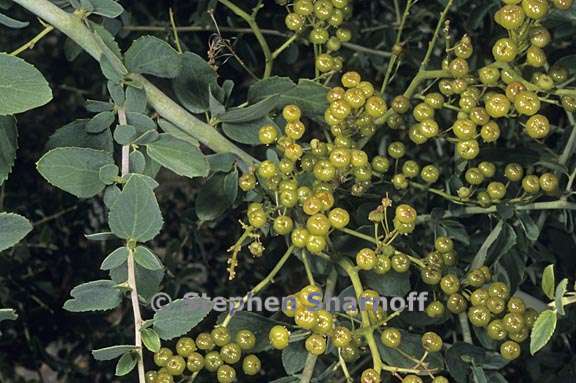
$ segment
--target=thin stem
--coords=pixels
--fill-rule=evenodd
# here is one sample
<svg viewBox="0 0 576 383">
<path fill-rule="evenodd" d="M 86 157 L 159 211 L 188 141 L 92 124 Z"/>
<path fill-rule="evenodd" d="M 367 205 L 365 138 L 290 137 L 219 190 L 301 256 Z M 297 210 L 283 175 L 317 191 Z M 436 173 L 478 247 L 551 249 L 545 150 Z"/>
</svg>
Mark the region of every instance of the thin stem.
<svg viewBox="0 0 576 383">
<path fill-rule="evenodd" d="M 340 228 L 338 230 L 349 235 L 359 238 L 377 245 L 380 245 L 380 241 L 379 241 L 375 238 L 370 236 L 351 229 L 345 228 Z"/>
<path fill-rule="evenodd" d="M 314 286 L 316 285 L 311 268 L 308 257 L 306 252 L 302 252 L 301 254 L 302 262 L 304 265 L 305 270 L 309 284 Z"/>
<path fill-rule="evenodd" d="M 183 52 L 180 42 L 176 24 L 175 21 L 174 13 L 172 8 L 170 8 L 169 11 L 170 23 L 172 28 L 173 34 L 175 41 L 176 47 L 178 51 L 178 52 L 182 54 Z"/>
<path fill-rule="evenodd" d="M 272 59 L 275 59 L 286 49 L 298 38 L 298 34 L 294 34 L 288 39 L 279 47 L 272 53 Z"/>
<path fill-rule="evenodd" d="M 339 261 L 339 265 L 343 268 L 348 275 L 352 283 L 357 299 L 359 299 L 364 290 L 357 271 L 353 264 L 348 259 L 343 259 Z M 374 335 L 372 329 L 363 334 L 366 340 L 372 356 L 374 370 L 378 373 L 383 369 L 383 365 Z M 365 310 L 361 310 L 362 328 L 370 328 L 370 320 L 368 314 Z"/>
<path fill-rule="evenodd" d="M 452 5 L 453 0 L 448 0 L 448 1 L 439 19 L 435 29 L 434 34 L 429 44 L 428 49 L 422 62 L 420 67 L 420 71 L 424 71 L 426 68 L 430 60 L 440 32 L 446 18 L 448 12 Z"/>
<path fill-rule="evenodd" d="M 145 383 L 145 371 L 143 357 L 143 353 L 141 333 L 142 322 L 143 323 L 140 310 L 140 305 L 136 281 L 134 251 L 132 247 L 128 245 L 127 269 L 128 279 L 127 281 L 130 288 L 130 294 L 132 306 L 135 329 L 135 348 L 139 355 L 137 369 L 138 371 L 139 383 Z"/>
<path fill-rule="evenodd" d="M 424 190 L 438 195 L 450 201 L 455 203 L 462 204 L 465 202 L 459 198 L 452 195 L 441 190 L 429 187 L 430 186 L 420 184 L 415 182 L 410 182 L 410 185 L 420 190 Z"/>
<path fill-rule="evenodd" d="M 139 354 L 138 363 L 138 372 L 139 380 L 141 383 L 145 382 L 145 372 L 143 358 L 143 352 L 141 334 L 142 321 L 135 271 L 134 250 L 130 244 L 128 244 L 127 270 L 128 278 L 127 282 L 130 289 L 130 294 L 132 305 L 133 314 L 135 329 L 135 346 Z M 122 177 L 126 177 L 129 173 L 129 145 L 122 145 L 121 168 L 121 173 Z M 124 106 L 117 109 L 120 126 L 127 126 L 127 118 Z"/>
<path fill-rule="evenodd" d="M 288 260 L 292 254 L 295 246 L 290 246 L 283 255 L 278 262 L 267 276 L 263 279 L 252 289 L 243 297 L 242 302 L 238 302 L 235 306 L 235 310 L 240 307 L 247 302 L 250 297 L 256 295 L 270 284 L 281 269 Z M 233 316 L 234 315 L 229 312 L 226 317 L 222 323 L 223 327 L 227 327 Z"/>
<path fill-rule="evenodd" d="M 516 205 L 515 209 L 520 211 L 525 210 L 576 210 L 576 203 L 569 202 L 561 199 L 561 200 L 531 203 L 523 205 Z M 497 208 L 495 205 L 487 208 L 475 207 L 468 207 L 445 212 L 441 219 L 448 218 L 452 218 L 472 215 L 485 214 L 491 214 L 497 212 Z M 417 223 L 421 223 L 429 221 L 431 219 L 431 215 L 422 215 L 417 217 Z"/>
<path fill-rule="evenodd" d="M 409 14 L 410 9 L 413 4 L 412 0 L 407 0 L 406 6 L 403 13 L 398 30 L 396 35 L 395 46 L 400 46 L 402 33 L 405 25 L 406 20 Z M 384 80 L 381 89 L 381 93 L 384 93 L 387 86 L 391 77 L 394 66 L 399 56 L 395 54 L 393 49 L 392 55 L 388 64 Z M 395 0 L 395 7 L 398 12 L 398 4 L 397 0 Z M 400 18 L 398 13 L 398 19 Z"/>
<path fill-rule="evenodd" d="M 52 31 L 54 30 L 54 27 L 50 25 L 46 25 L 44 29 L 29 41 L 28 42 L 17 49 L 10 53 L 10 55 L 15 56 L 17 56 L 28 49 L 32 49 L 38 42 Z"/>
<path fill-rule="evenodd" d="M 263 52 L 265 59 L 265 67 L 263 76 L 263 80 L 271 76 L 273 64 L 273 59 L 272 54 L 270 48 L 257 23 L 256 22 L 255 17 L 257 10 L 254 11 L 252 15 L 250 15 L 229 0 L 217 0 L 228 8 L 234 13 L 245 21 L 249 25 L 259 44 Z"/>
<path fill-rule="evenodd" d="M 121 168 L 121 176 L 126 177 L 129 173 L 129 165 L 130 145 L 122 145 Z M 123 106 L 118 109 L 118 117 L 120 126 L 124 126 L 128 125 L 127 121 L 127 117 L 125 108 Z"/>
</svg>

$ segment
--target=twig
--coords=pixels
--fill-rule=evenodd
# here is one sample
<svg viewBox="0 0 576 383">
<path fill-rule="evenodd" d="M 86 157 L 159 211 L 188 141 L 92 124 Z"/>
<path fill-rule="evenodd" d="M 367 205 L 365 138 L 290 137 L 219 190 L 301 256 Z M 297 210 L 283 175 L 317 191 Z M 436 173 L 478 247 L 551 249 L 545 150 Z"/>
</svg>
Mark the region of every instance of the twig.
<svg viewBox="0 0 576 383">
<path fill-rule="evenodd" d="M 269 78 L 272 72 L 273 60 L 272 53 L 269 46 L 258 25 L 256 22 L 255 18 L 258 8 L 255 9 L 252 15 L 250 15 L 229 0 L 217 0 L 228 8 L 247 23 L 255 36 L 263 52 L 265 59 L 265 67 L 263 77 L 263 79 Z"/>
<path fill-rule="evenodd" d="M 293 253 L 294 247 L 290 246 L 283 255 L 278 262 L 267 276 L 263 279 L 252 289 L 243 297 L 242 302 L 238 302 L 233 309 L 237 309 L 247 302 L 250 297 L 256 295 L 270 284 L 281 269 L 288 260 Z M 222 326 L 227 327 L 233 316 L 234 315 L 229 312 L 222 323 Z"/>
<path fill-rule="evenodd" d="M 50 25 L 46 25 L 44 29 L 28 42 L 9 54 L 13 56 L 17 56 L 21 53 L 28 49 L 32 49 L 39 41 L 47 35 L 54 30 L 54 27 Z"/>
<path fill-rule="evenodd" d="M 176 47 L 179 53 L 183 52 L 180 42 L 178 33 L 175 21 L 173 9 L 171 8 L 170 7 L 169 12 L 170 22 L 172 29 L 175 41 Z"/>
<path fill-rule="evenodd" d="M 143 357 L 143 353 L 141 331 L 143 321 L 141 315 L 139 298 L 135 270 L 134 250 L 132 244 L 127 244 L 128 249 L 127 266 L 127 281 L 130 288 L 130 295 L 132 306 L 135 330 L 135 346 L 139 355 L 138 362 L 138 370 L 139 380 L 141 383 L 145 382 L 145 371 Z M 130 145 L 122 145 L 121 168 L 121 173 L 122 177 L 126 177 L 129 173 L 129 153 Z M 118 117 L 120 126 L 127 126 L 127 117 L 125 108 L 123 106 L 118 108 Z"/>
<path fill-rule="evenodd" d="M 64 215 L 77 209 L 79 207 L 76 205 L 71 207 L 70 207 L 51 215 L 43 218 L 31 224 L 35 227 L 46 223 L 59 218 Z"/>
<path fill-rule="evenodd" d="M 555 200 L 557 201 L 536 202 L 523 205 L 516 205 L 515 209 L 520 211 L 525 210 L 576 210 L 576 203 L 569 202 L 565 200 Z M 449 218 L 453 218 L 472 215 L 485 214 L 491 214 L 497 212 L 497 206 L 494 205 L 486 208 L 476 207 L 468 207 L 445 212 L 443 216 L 439 219 Z M 431 215 L 420 215 L 417 219 L 417 223 L 421 223 L 429 221 L 431 219 Z"/>
</svg>

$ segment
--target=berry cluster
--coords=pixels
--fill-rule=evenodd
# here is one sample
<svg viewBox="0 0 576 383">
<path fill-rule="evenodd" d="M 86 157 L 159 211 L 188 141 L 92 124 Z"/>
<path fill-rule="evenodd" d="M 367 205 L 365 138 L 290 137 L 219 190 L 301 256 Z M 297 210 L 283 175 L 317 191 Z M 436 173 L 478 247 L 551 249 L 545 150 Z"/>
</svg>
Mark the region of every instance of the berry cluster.
<svg viewBox="0 0 576 383">
<path fill-rule="evenodd" d="M 175 348 L 176 354 L 169 348 L 164 347 L 154 354 L 154 363 L 159 367 L 159 371 L 147 371 L 146 376 L 146 383 L 174 383 L 174 378 L 184 375 L 187 369 L 189 373 L 198 373 L 203 370 L 216 374 L 217 383 L 231 383 L 237 380 L 237 372 L 233 366 L 242 360 L 242 370 L 245 375 L 250 376 L 258 374 L 261 369 L 261 361 L 256 355 L 247 353 L 255 347 L 256 339 L 254 333 L 249 330 L 239 330 L 233 337 L 226 327 L 215 327 L 211 333 L 205 332 L 198 334 L 195 340 L 189 337 L 183 337 L 178 340 Z M 214 349 L 219 346 L 219 350 Z"/>
<path fill-rule="evenodd" d="M 552 173 L 548 172 L 543 173 L 539 176 L 535 174 L 526 174 L 524 169 L 519 163 L 508 163 L 504 168 L 503 176 L 500 181 L 492 180 L 496 175 L 496 167 L 492 162 L 486 161 L 480 161 L 477 166 L 469 167 L 464 174 L 464 178 L 468 185 L 460 187 L 457 192 L 459 197 L 463 200 L 467 200 L 477 191 L 476 197 L 477 201 L 481 206 L 485 207 L 498 202 L 505 198 L 509 190 L 516 192 L 523 192 L 522 196 L 534 196 L 542 191 L 549 194 L 557 191 L 559 183 L 558 177 Z M 481 186 L 487 183 L 485 189 Z"/>
<path fill-rule="evenodd" d="M 350 41 L 351 37 L 351 31 L 341 26 L 346 18 L 352 14 L 352 7 L 349 0 L 295 0 L 293 4 L 288 8 L 289 12 L 285 19 L 285 23 L 288 29 L 297 33 L 301 33 L 305 30 L 309 28 L 308 41 L 315 46 L 316 58 L 316 68 L 318 72 L 324 73 L 342 70 L 343 62 L 342 58 L 334 55 L 341 47 L 342 43 Z"/>
<path fill-rule="evenodd" d="M 501 353 L 503 357 L 511 360 L 519 357 L 520 351 L 519 343 L 528 338 L 529 331 L 537 316 L 536 310 L 526 309 L 523 299 L 516 297 L 510 297 L 510 291 L 506 284 L 492 281 L 492 274 L 489 268 L 485 266 L 468 272 L 462 279 L 449 268 L 456 264 L 456 255 L 452 240 L 446 237 L 438 237 L 435 242 L 435 250 L 428 254 L 424 260 L 426 267 L 421 269 L 421 278 L 424 283 L 437 289 L 435 296 L 444 296 L 428 304 L 424 312 L 431 318 L 439 318 L 444 316 L 447 310 L 453 314 L 460 314 L 467 311 L 469 321 L 476 327 L 485 328 L 488 336 L 494 340 L 501 341 L 508 340 L 501 345 Z"/>
<path fill-rule="evenodd" d="M 343 73 L 341 80 L 342 87 L 338 86 L 330 89 L 327 95 L 329 106 L 324 115 L 324 120 L 330 127 L 331 132 L 336 140 L 348 141 L 372 136 L 374 134 L 376 127 L 383 124 L 382 119 L 387 109 L 386 103 L 382 97 L 376 93 L 373 85 L 367 81 L 362 81 L 360 74 L 353 71 Z"/>
<path fill-rule="evenodd" d="M 321 301 L 322 291 L 318 286 L 308 285 L 292 296 L 288 301 L 295 303 L 283 308 L 283 313 L 289 318 L 293 318 L 295 324 L 298 328 L 307 332 L 305 343 L 305 347 L 308 353 L 318 356 L 324 354 L 327 349 L 328 341 L 337 348 L 346 362 L 356 361 L 360 354 L 359 348 L 362 344 L 362 338 L 347 327 L 338 324 L 335 315 L 325 310 L 314 307 Z M 291 333 L 285 326 L 277 325 L 272 328 L 269 333 L 269 341 L 273 348 L 281 350 L 288 346 Z"/>
</svg>

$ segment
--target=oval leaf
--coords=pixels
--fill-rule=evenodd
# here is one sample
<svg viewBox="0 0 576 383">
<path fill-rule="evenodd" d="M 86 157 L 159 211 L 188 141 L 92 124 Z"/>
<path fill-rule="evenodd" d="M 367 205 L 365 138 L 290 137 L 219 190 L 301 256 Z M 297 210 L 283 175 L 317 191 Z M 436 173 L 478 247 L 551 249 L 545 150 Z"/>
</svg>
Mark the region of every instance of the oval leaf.
<svg viewBox="0 0 576 383">
<path fill-rule="evenodd" d="M 47 82 L 39 71 L 32 65 L 17 57 L 2 53 L 0 53 L 0 115 L 7 115 L 20 113 L 47 104 L 52 98 L 52 92 Z"/>
<path fill-rule="evenodd" d="M 191 178 L 207 176 L 209 171 L 208 161 L 198 147 L 195 146 L 188 142 L 175 138 L 170 135 L 165 133 L 160 135 L 159 139 L 147 145 L 147 153 L 152 159 L 179 175 Z"/>
<path fill-rule="evenodd" d="M 530 351 L 532 355 L 533 355 L 541 349 L 548 343 L 552 336 L 555 330 L 557 321 L 557 315 L 554 311 L 546 310 L 541 312 L 537 319 L 531 332 Z"/>
<path fill-rule="evenodd" d="M 32 229 L 31 223 L 25 218 L 17 214 L 9 213 L 0 213 L 0 252 L 13 246 L 25 237 Z"/>
<path fill-rule="evenodd" d="M 16 152 L 18 144 L 17 140 L 18 134 L 15 117 L 10 116 L 0 116 L 0 185 L 7 179 L 13 167 L 16 156 Z"/>
<path fill-rule="evenodd" d="M 158 258 L 154 253 L 147 248 L 143 246 L 138 246 L 135 250 L 134 254 L 134 258 L 137 263 L 144 268 L 150 270 L 159 270 L 163 268 L 162 262 Z"/>
<path fill-rule="evenodd" d="M 66 147 L 53 149 L 44 155 L 37 163 L 37 168 L 40 173 L 48 182 L 57 187 L 80 198 L 89 198 L 101 192 L 106 185 L 100 179 L 99 173 L 100 167 L 114 163 L 111 154 L 107 152 L 85 148 L 74 148 Z"/>
<path fill-rule="evenodd" d="M 154 329 L 162 339 L 167 340 L 172 339 L 185 334 L 202 321 L 207 314 L 212 310 L 212 303 L 208 300 L 200 298 L 191 298 L 189 299 L 180 299 L 174 301 L 155 313 L 153 320 L 154 324 Z"/>
<path fill-rule="evenodd" d="M 114 234 L 123 239 L 145 242 L 154 238 L 160 231 L 163 225 L 163 219 L 156 198 L 152 189 L 143 176 L 132 174 L 128 180 L 121 193 L 117 198 L 110 210 L 109 217 L 109 222 L 110 228 Z"/>
<path fill-rule="evenodd" d="M 181 66 L 182 56 L 166 42 L 153 36 L 144 36 L 132 42 L 133 43 L 126 53 L 125 57 L 126 65 L 130 72 L 148 74 L 164 78 L 173 78 L 177 76 L 180 71 Z"/>
</svg>

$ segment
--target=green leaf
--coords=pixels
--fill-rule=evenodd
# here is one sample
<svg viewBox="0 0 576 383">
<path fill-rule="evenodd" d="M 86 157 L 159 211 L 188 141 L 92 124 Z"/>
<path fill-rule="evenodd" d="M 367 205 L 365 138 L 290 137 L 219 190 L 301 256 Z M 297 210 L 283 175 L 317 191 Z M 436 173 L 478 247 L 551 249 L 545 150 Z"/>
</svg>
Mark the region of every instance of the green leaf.
<svg viewBox="0 0 576 383">
<path fill-rule="evenodd" d="M 286 323 L 280 322 L 259 314 L 247 311 L 235 312 L 229 324 L 228 328 L 232 336 L 233 336 L 239 331 L 243 329 L 250 329 L 255 335 L 257 340 L 254 349 L 250 351 L 255 353 L 270 349 L 270 345 L 268 339 L 269 330 L 276 325 L 286 325 Z M 224 319 L 224 314 L 219 317 L 219 323 Z"/>
<path fill-rule="evenodd" d="M 288 104 L 297 104 L 302 110 L 304 115 L 318 120 L 322 118 L 327 107 L 328 103 L 326 99 L 327 89 L 313 80 L 301 79 L 298 84 L 294 84 L 289 78 L 273 77 L 268 79 L 257 82 L 250 88 L 247 99 L 251 102 L 257 102 L 273 95 L 279 94 L 280 98 L 276 107 L 281 108 Z"/>
<path fill-rule="evenodd" d="M 25 22 L 14 19 L 8 16 L 1 13 L 0 14 L 0 25 L 3 25 L 9 28 L 16 29 L 21 29 L 27 27 L 29 24 L 29 22 Z"/>
<path fill-rule="evenodd" d="M 180 140 L 185 141 L 197 147 L 200 145 L 199 141 L 187 133 L 181 130 L 180 128 L 168 121 L 163 119 L 159 119 L 158 124 L 163 131 Z"/>
<path fill-rule="evenodd" d="M 303 370 L 304 366 L 305 366 L 308 354 L 306 350 L 304 345 L 304 341 L 300 341 L 288 344 L 290 345 L 282 351 L 282 364 L 285 370 L 288 375 L 293 375 Z"/>
<path fill-rule="evenodd" d="M 146 164 L 146 159 L 144 155 L 144 154 L 137 150 L 135 150 L 129 155 L 130 168 L 133 172 L 138 173 L 142 173 L 145 168 Z"/>
<path fill-rule="evenodd" d="M 100 180 L 99 173 L 100 168 L 106 165 L 113 163 L 113 159 L 110 153 L 92 149 L 67 147 L 53 149 L 44 155 L 37 163 L 37 168 L 41 175 L 51 184 L 80 198 L 89 198 L 101 192 L 106 185 Z"/>
<path fill-rule="evenodd" d="M 8 115 L 20 113 L 33 109 L 46 104 L 52 99 L 52 92 L 47 82 L 39 71 L 33 66 L 20 58 L 3 53 L 0 53 L 0 115 Z"/>
<path fill-rule="evenodd" d="M 114 0 L 90 0 L 90 1 L 94 8 L 91 13 L 99 15 L 110 18 L 115 18 L 119 16 L 124 12 L 124 8 Z"/>
<path fill-rule="evenodd" d="M 70 294 L 73 298 L 66 301 L 63 307 L 66 310 L 73 312 L 98 311 L 104 311 L 112 309 L 118 306 L 121 301 L 121 294 L 114 281 L 108 280 L 99 280 L 82 284 L 73 288 Z"/>
<path fill-rule="evenodd" d="M 483 369 L 479 367 L 474 366 L 473 368 L 472 366 L 472 375 L 474 379 L 474 383 L 488 383 L 487 377 Z"/>
<path fill-rule="evenodd" d="M 117 165 L 113 164 L 109 164 L 100 168 L 99 173 L 99 177 L 102 182 L 107 185 L 111 185 L 115 183 L 116 177 L 118 177 L 119 173 L 119 169 Z"/>
<path fill-rule="evenodd" d="M 238 193 L 238 173 L 235 168 L 233 171 L 227 174 L 218 173 L 211 177 L 206 184 L 200 191 L 195 202 L 196 213 L 200 220 L 204 221 L 213 220 L 217 218 L 229 208 L 233 205 Z"/>
<path fill-rule="evenodd" d="M 325 111 L 328 106 L 328 103 L 326 99 L 327 89 L 316 82 L 311 80 L 301 79 L 297 85 L 297 86 L 282 94 L 278 107 L 282 107 L 288 104 L 296 104 L 302 109 L 303 114 L 311 118 L 322 119 Z"/>
<path fill-rule="evenodd" d="M 119 62 L 122 57 L 122 52 L 118 44 L 115 39 L 115 36 L 103 25 L 95 22 L 89 21 L 90 26 L 96 33 L 100 37 L 101 41 L 99 44 L 103 44 L 102 43 L 112 51 Z M 121 71 L 120 75 L 127 75 L 125 68 L 119 68 Z"/>
<path fill-rule="evenodd" d="M 166 133 L 160 134 L 160 138 L 156 141 L 147 145 L 147 154 L 155 161 L 179 175 L 191 178 L 200 177 L 204 177 L 208 175 L 209 169 L 208 161 L 198 147 L 188 142 L 180 140 Z"/>
<path fill-rule="evenodd" d="M 219 153 L 215 154 L 206 156 L 207 160 L 208 160 L 209 166 L 211 172 L 230 172 L 233 168 L 236 161 L 236 157 L 229 153 Z"/>
<path fill-rule="evenodd" d="M 16 157 L 16 153 L 18 145 L 18 134 L 15 117 L 10 116 L 0 116 L 0 185 L 2 185 L 12 170 Z"/>
<path fill-rule="evenodd" d="M 110 59 L 107 55 L 101 55 L 99 62 L 100 68 L 102 73 L 106 79 L 112 82 L 121 82 L 123 79 L 123 74 L 115 67 Z"/>
<path fill-rule="evenodd" d="M 144 177 L 133 173 L 129 178 L 121 193 L 110 210 L 109 217 L 109 222 L 110 228 L 114 234 L 123 239 L 144 242 L 151 240 L 159 233 L 163 225 L 163 220 L 159 206 L 153 191 Z"/>
<path fill-rule="evenodd" d="M 138 246 L 135 250 L 134 254 L 134 258 L 137 263 L 144 268 L 150 270 L 158 270 L 163 269 L 163 265 L 159 258 L 151 251 L 147 248 L 143 246 Z"/>
<path fill-rule="evenodd" d="M 542 275 L 542 279 L 541 286 L 543 291 L 549 299 L 554 299 L 555 295 L 555 281 L 554 268 L 554 264 L 549 264 L 544 270 Z"/>
<path fill-rule="evenodd" d="M 522 227 L 524 231 L 527 238 L 532 241 L 536 241 L 540 234 L 540 230 L 537 224 L 530 215 L 529 211 L 517 211 L 516 213 L 518 220 Z"/>
<path fill-rule="evenodd" d="M 218 117 L 220 121 L 230 123 L 243 123 L 260 119 L 268 115 L 276 106 L 279 100 L 279 95 L 273 95 L 255 104 L 245 107 L 232 109 L 223 114 Z"/>
<path fill-rule="evenodd" d="M 146 110 L 147 100 L 146 92 L 142 89 L 131 86 L 126 87 L 126 96 L 125 107 L 128 112 L 145 113 Z"/>
<path fill-rule="evenodd" d="M 124 354 L 118 361 L 116 367 L 115 376 L 124 376 L 131 372 L 137 364 L 138 360 L 138 353 L 130 351 Z"/>
<path fill-rule="evenodd" d="M 248 92 L 248 101 L 251 103 L 255 103 L 263 100 L 273 95 L 283 94 L 287 92 L 297 86 L 290 78 L 286 77 L 281 77 L 275 76 L 267 79 L 261 80 L 258 81 L 251 86 Z"/>
<path fill-rule="evenodd" d="M 131 46 L 125 54 L 125 60 L 127 68 L 130 72 L 148 74 L 164 78 L 174 78 L 179 74 L 182 64 L 182 56 L 166 42 L 153 36 L 143 36 L 133 42 Z"/>
<path fill-rule="evenodd" d="M 241 123 L 222 123 L 222 129 L 226 136 L 235 141 L 241 143 L 251 145 L 258 145 L 260 144 L 258 136 L 260 128 L 266 125 L 271 125 L 276 127 L 277 131 L 281 132 L 274 121 L 268 117 L 265 117 L 260 119 Z"/>
<path fill-rule="evenodd" d="M 7 320 L 16 320 L 18 317 L 15 310 L 13 309 L 0 309 L 0 322 Z"/>
<path fill-rule="evenodd" d="M 566 293 L 569 281 L 566 277 L 557 286 L 555 292 L 555 307 L 559 315 L 565 315 L 564 305 L 563 302 L 563 298 Z"/>
<path fill-rule="evenodd" d="M 194 298 L 175 300 L 155 313 L 153 320 L 154 329 L 162 339 L 169 340 L 187 333 L 205 318 L 212 309 L 212 303 L 208 300 L 196 297 Z"/>
<path fill-rule="evenodd" d="M 134 350 L 135 349 L 134 345 L 116 345 L 110 346 L 105 348 L 93 350 L 92 354 L 95 359 L 99 361 L 106 361 L 115 359 L 121 356 L 126 353 Z"/>
<path fill-rule="evenodd" d="M 84 106 L 87 111 L 93 113 L 98 113 L 108 111 L 113 111 L 114 109 L 114 104 L 110 102 L 107 102 L 95 100 L 90 100 L 90 99 L 86 101 Z M 80 121 L 84 121 L 82 120 L 77 120 Z"/>
<path fill-rule="evenodd" d="M 17 214 L 9 213 L 0 213 L 0 252 L 13 246 L 25 237 L 33 228 L 30 222 L 25 218 Z"/>
<path fill-rule="evenodd" d="M 576 73 L 576 54 L 571 54 L 573 55 L 568 55 L 563 57 L 556 61 L 555 65 L 560 65 L 566 68 L 569 72 L 574 73 Z"/>
<path fill-rule="evenodd" d="M 550 310 L 546 310 L 541 312 L 537 319 L 531 332 L 530 349 L 531 354 L 533 355 L 541 349 L 548 343 L 552 336 L 555 330 L 557 322 L 557 315 L 554 311 Z"/>
<path fill-rule="evenodd" d="M 488 255 L 488 251 L 493 243 L 497 240 L 502 230 L 505 221 L 500 220 L 496 226 L 492 230 L 487 237 L 478 251 L 473 260 L 471 265 L 471 269 L 476 269 L 484 265 Z"/>
<path fill-rule="evenodd" d="M 107 129 L 109 129 L 115 120 L 115 114 L 110 111 L 106 111 L 99 113 L 89 120 L 85 128 L 86 132 L 93 134 L 102 132 Z"/>
<path fill-rule="evenodd" d="M 161 347 L 161 341 L 159 336 L 156 331 L 150 328 L 146 328 L 141 330 L 142 340 L 147 349 L 152 352 L 158 352 Z"/>
<path fill-rule="evenodd" d="M 113 142 L 111 130 L 105 130 L 99 134 L 91 134 L 86 131 L 86 127 L 88 120 L 82 119 L 72 122 L 57 130 L 49 139 L 47 145 L 47 149 L 54 149 L 58 147 L 74 147 L 89 148 L 108 152 L 112 154 L 113 148 Z"/>
<path fill-rule="evenodd" d="M 124 246 L 118 248 L 111 253 L 105 258 L 100 267 L 101 270 L 109 270 L 114 269 L 120 266 L 126 262 L 128 257 L 128 249 Z"/>
<path fill-rule="evenodd" d="M 470 245 L 470 239 L 468 234 L 464 225 L 457 221 L 451 220 L 441 220 L 439 223 L 439 229 L 446 235 L 453 239 L 463 243 L 468 246 Z"/>
<path fill-rule="evenodd" d="M 373 272 L 365 273 L 362 278 L 366 285 L 368 287 L 375 290 L 382 296 L 386 296 L 390 297 L 397 296 L 404 296 L 411 290 L 410 279 L 410 272 L 400 273 L 391 270 L 385 274 L 381 275 Z"/>
<path fill-rule="evenodd" d="M 187 52 L 182 55 L 182 68 L 180 74 L 174 79 L 173 84 L 174 91 L 179 102 L 188 110 L 193 113 L 203 113 L 208 111 L 210 107 L 209 100 L 209 96 L 211 92 L 221 96 L 222 90 L 217 83 L 217 75 L 213 68 L 201 57 L 191 52 Z"/>
<path fill-rule="evenodd" d="M 480 347 L 461 342 L 457 342 L 452 345 L 445 354 L 447 368 L 450 373 L 456 382 L 461 383 L 469 383 L 468 376 L 472 366 L 482 366 L 486 362 L 487 356 L 486 351 Z"/>
</svg>

